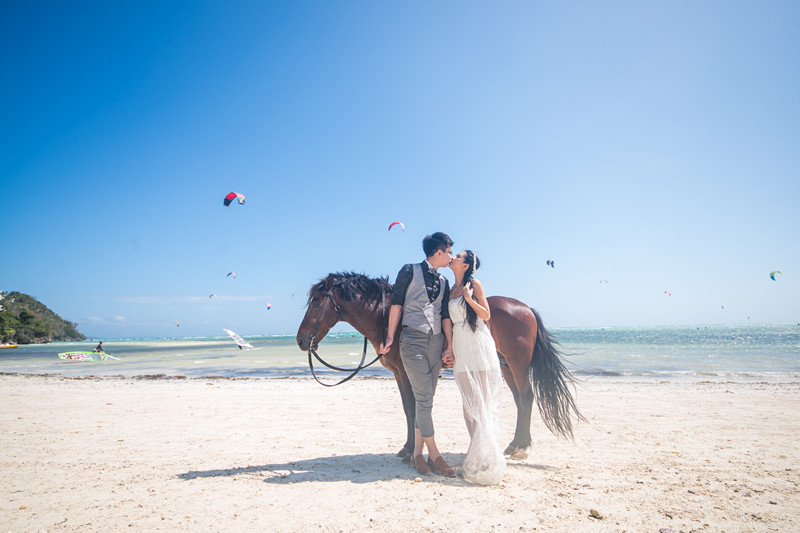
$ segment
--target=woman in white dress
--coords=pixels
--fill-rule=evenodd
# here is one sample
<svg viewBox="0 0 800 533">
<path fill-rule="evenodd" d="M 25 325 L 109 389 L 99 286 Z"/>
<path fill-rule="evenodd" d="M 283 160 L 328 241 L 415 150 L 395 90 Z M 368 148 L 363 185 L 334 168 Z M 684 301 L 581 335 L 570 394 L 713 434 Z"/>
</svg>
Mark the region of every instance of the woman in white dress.
<svg viewBox="0 0 800 533">
<path fill-rule="evenodd" d="M 482 284 L 472 276 L 481 263 L 473 251 L 465 250 L 456 255 L 449 265 L 455 276 L 455 284 L 450 293 L 449 310 L 453 326 L 454 377 L 461 394 L 465 421 L 471 439 L 469 448 L 462 466 L 462 475 L 467 481 L 484 485 L 498 484 L 505 473 L 506 463 L 499 442 L 499 413 L 503 383 L 495 343 L 485 322 L 490 319 L 490 311 Z"/>
</svg>

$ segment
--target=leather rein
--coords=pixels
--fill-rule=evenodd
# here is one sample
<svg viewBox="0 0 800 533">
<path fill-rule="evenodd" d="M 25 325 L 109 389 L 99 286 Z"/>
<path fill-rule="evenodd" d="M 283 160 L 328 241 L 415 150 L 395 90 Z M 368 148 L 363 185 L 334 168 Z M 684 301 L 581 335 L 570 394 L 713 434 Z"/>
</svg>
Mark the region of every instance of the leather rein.
<svg viewBox="0 0 800 533">
<path fill-rule="evenodd" d="M 353 378 L 361 370 L 370 366 L 382 358 L 383 354 L 379 354 L 365 366 L 364 362 L 366 358 L 368 340 L 366 336 L 364 338 L 364 345 L 359 365 L 355 368 L 341 368 L 328 363 L 319 356 L 314 348 L 315 338 L 327 311 L 328 305 L 332 303 L 338 315 L 337 322 L 342 320 L 342 308 L 333 300 L 332 289 L 326 293 L 326 299 L 321 313 L 310 339 L 308 354 L 308 362 L 313 378 L 320 384 L 327 387 L 331 387 L 339 385 Z M 322 364 L 328 368 L 340 372 L 350 372 L 350 374 L 336 383 L 331 384 L 325 383 L 319 379 L 314 368 L 312 355 Z M 381 294 L 382 323 L 385 330 L 385 292 L 382 287 Z"/>
</svg>

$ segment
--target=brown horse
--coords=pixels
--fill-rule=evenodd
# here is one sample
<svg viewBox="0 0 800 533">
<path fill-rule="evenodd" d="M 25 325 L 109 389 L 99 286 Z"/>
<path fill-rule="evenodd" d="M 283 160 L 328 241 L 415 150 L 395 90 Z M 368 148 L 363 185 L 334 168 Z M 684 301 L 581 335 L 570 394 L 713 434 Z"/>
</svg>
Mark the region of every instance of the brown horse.
<svg viewBox="0 0 800 533">
<path fill-rule="evenodd" d="M 488 297 L 491 317 L 487 324 L 495 341 L 503 375 L 513 395 L 517 409 L 515 436 L 504 452 L 515 458 L 525 458 L 531 443 L 530 426 L 533 402 L 535 398 L 541 416 L 548 429 L 557 435 L 572 439 L 572 412 L 580 420 L 584 420 L 577 408 L 571 392 L 574 379 L 561 361 L 561 353 L 542 324 L 538 313 L 530 307 L 515 299 L 499 296 Z M 373 279 L 360 274 L 342 272 L 330 274 L 312 287 L 309 293 L 306 313 L 297 333 L 297 343 L 302 351 L 316 349 L 318 343 L 338 321 L 347 322 L 372 343 L 377 355 L 385 333 L 392 290 L 392 285 L 384 278 Z M 402 457 L 410 456 L 414 446 L 415 399 L 399 353 L 399 343 L 395 342 L 388 353 L 380 359 L 383 366 L 392 371 L 398 385 L 407 422 L 407 442 L 398 454 Z"/>
</svg>

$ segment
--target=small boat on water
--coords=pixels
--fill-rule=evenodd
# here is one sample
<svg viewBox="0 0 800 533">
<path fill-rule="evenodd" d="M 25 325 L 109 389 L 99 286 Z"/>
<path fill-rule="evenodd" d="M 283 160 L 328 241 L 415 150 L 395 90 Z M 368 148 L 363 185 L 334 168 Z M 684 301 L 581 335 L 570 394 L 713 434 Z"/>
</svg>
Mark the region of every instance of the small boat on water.
<svg viewBox="0 0 800 533">
<path fill-rule="evenodd" d="M 58 353 L 59 359 L 79 361 L 104 361 L 111 356 L 104 352 L 90 352 L 75 351 L 71 352 Z"/>
<path fill-rule="evenodd" d="M 0 344 L 0 349 L 9 348 L 15 348 L 19 346 L 15 344 L 2 344 L 1 346 Z"/>
</svg>

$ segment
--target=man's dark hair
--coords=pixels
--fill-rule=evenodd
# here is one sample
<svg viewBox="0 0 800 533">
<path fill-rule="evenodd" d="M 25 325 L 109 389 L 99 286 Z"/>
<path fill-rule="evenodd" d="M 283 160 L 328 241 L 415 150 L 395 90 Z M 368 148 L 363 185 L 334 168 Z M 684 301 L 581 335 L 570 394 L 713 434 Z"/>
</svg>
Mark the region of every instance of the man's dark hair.
<svg viewBox="0 0 800 533">
<path fill-rule="evenodd" d="M 427 258 L 433 255 L 439 250 L 445 251 L 448 247 L 452 247 L 454 241 L 446 234 L 442 232 L 437 232 L 431 235 L 427 235 L 422 242 L 423 250 Z"/>
</svg>

